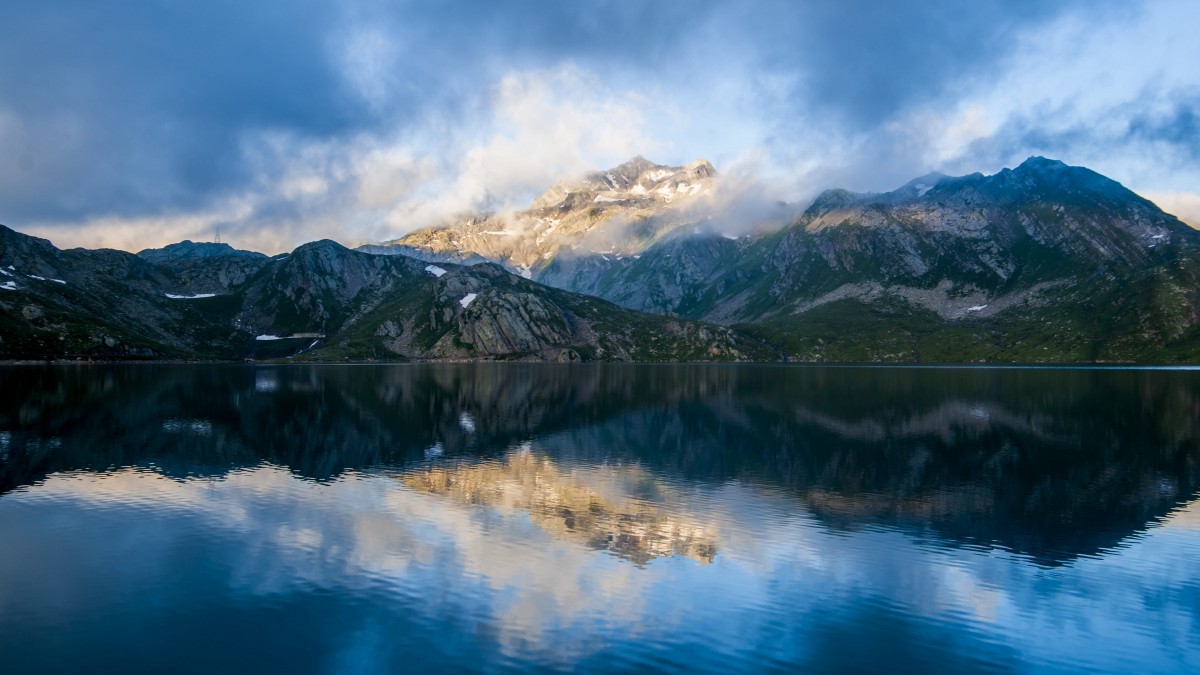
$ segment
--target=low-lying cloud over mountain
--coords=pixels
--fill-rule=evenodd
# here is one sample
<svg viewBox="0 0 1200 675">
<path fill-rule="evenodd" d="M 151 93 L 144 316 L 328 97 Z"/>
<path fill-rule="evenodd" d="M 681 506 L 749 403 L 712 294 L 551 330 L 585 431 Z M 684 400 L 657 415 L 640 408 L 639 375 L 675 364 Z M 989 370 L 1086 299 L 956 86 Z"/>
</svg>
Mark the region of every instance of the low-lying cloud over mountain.
<svg viewBox="0 0 1200 675">
<path fill-rule="evenodd" d="M 5 37 L 0 47 L 0 221 L 64 244 L 138 249 L 184 239 L 210 239 L 215 231 L 244 247 L 276 252 L 324 236 L 351 243 L 392 239 L 460 212 L 521 208 L 555 180 L 643 154 L 674 166 L 707 156 L 724 175 L 749 175 L 778 199 L 803 202 L 831 185 L 879 192 L 934 169 L 953 174 L 1011 166 L 1040 153 L 1094 168 L 1142 193 L 1169 195 L 1186 219 L 1200 179 L 1196 109 L 1200 96 L 1200 45 L 1192 35 L 1197 9 L 1189 0 L 1135 3 L 1056 1 L 769 3 L 694 2 L 616 3 L 386 3 L 369 0 L 190 4 L 126 3 L 115 9 L 84 2 L 42 3 L 17 0 L 4 8 Z"/>
</svg>

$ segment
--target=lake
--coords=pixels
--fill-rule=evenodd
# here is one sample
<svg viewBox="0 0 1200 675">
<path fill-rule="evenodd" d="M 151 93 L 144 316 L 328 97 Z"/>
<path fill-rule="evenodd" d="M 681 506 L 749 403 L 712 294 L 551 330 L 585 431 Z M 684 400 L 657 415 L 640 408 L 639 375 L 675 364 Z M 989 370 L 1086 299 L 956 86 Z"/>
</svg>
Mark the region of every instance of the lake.
<svg viewBox="0 0 1200 675">
<path fill-rule="evenodd" d="M 1160 370 L 812 367 L 779 365 L 583 365 L 458 364 L 378 366 L 224 365 L 10 366 L 0 368 L 0 670 L 6 673 L 49 672 L 733 672 L 1200 672 L 1200 371 Z"/>
</svg>

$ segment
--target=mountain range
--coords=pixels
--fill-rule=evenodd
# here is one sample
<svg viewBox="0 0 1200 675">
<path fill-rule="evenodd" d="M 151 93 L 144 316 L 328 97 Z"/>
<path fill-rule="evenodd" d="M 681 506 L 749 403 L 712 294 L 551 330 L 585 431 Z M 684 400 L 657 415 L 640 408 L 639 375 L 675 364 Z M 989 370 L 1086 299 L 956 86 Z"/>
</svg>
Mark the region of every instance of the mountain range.
<svg viewBox="0 0 1200 675">
<path fill-rule="evenodd" d="M 184 242 L 135 254 L 113 250 L 61 249 L 0 225 L 0 358 L 180 358 L 644 360 L 761 360 L 929 362 L 1179 362 L 1200 357 L 1200 233 L 1118 183 L 1085 168 L 1037 157 L 993 175 L 924 175 L 888 193 L 823 192 L 805 210 L 777 203 L 730 207 L 729 187 L 705 159 L 674 168 L 636 158 L 618 167 L 554 185 L 519 213 L 471 213 L 395 240 L 352 250 L 326 239 L 274 257 L 213 243 Z"/>
</svg>

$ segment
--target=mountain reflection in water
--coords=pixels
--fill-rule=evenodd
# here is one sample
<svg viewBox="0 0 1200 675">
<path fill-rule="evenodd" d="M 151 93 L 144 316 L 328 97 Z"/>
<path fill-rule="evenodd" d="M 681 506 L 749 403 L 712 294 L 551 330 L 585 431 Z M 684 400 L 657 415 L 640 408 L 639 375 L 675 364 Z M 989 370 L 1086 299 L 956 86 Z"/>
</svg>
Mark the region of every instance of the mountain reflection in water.
<svg viewBox="0 0 1200 675">
<path fill-rule="evenodd" d="M 770 366 L 476 365 L 385 366 L 198 366 L 7 367 L 0 393 L 0 598 L 0 653 L 33 671 L 41 653 L 78 639 L 80 660 L 62 666 L 126 670 L 135 637 L 150 632 L 162 645 L 142 655 L 146 670 L 180 668 L 171 655 L 200 638 L 237 645 L 251 625 L 265 633 L 261 669 L 332 673 L 376 662 L 379 669 L 756 670 L 805 666 L 819 670 L 1059 670 L 1069 668 L 1169 672 L 1200 667 L 1200 572 L 1189 563 L 1200 551 L 1200 373 L 1184 371 L 829 368 Z M 253 666 L 211 649 L 183 671 Z M 266 638 L 290 644 L 286 658 Z"/>
<path fill-rule="evenodd" d="M 712 562 L 716 550 L 715 535 L 706 527 L 685 517 L 673 516 L 660 506 L 644 500 L 605 496 L 599 488 L 600 481 L 589 483 L 584 476 L 563 474 L 549 458 L 537 456 L 527 446 L 511 453 L 500 462 L 488 462 L 470 466 L 438 467 L 405 474 L 401 479 L 405 485 L 420 491 L 449 496 L 464 503 L 524 509 L 541 528 L 561 538 L 574 539 L 593 549 L 609 551 L 642 565 L 655 557 L 682 555 L 704 563 Z M 654 482 L 651 476 L 638 476 L 643 482 Z M 659 500 L 673 503 L 667 494 Z"/>
<path fill-rule="evenodd" d="M 831 526 L 847 529 L 874 522 L 918 529 L 946 541 L 1001 545 L 1049 564 L 1106 549 L 1187 501 L 1200 489 L 1200 373 L 1159 371 L 874 369 L 699 366 L 562 366 L 485 364 L 379 367 L 214 367 L 8 368 L 0 401 L 3 464 L 0 492 L 29 484 L 52 472 L 152 465 L 167 476 L 215 475 L 267 461 L 308 479 L 329 480 L 344 471 L 423 464 L 428 455 L 444 460 L 497 458 L 519 444 L 538 439 L 546 456 L 560 463 L 632 463 L 673 480 L 709 483 L 740 479 L 785 490 Z"/>
</svg>

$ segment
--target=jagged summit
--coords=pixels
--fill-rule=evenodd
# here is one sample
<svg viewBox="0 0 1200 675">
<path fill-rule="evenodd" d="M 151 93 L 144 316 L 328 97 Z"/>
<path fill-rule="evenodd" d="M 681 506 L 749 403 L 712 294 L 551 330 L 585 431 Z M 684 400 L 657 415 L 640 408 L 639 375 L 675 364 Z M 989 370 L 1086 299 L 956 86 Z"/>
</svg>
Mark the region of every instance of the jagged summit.
<svg viewBox="0 0 1200 675">
<path fill-rule="evenodd" d="M 381 246 L 371 246 L 361 249 L 375 254 L 414 254 L 431 261 L 468 262 L 481 257 L 499 262 L 528 278 L 561 253 L 601 252 L 618 256 L 635 255 L 646 245 L 686 222 L 675 208 L 711 191 L 716 170 L 709 161 L 701 158 L 682 166 L 659 165 L 639 155 L 611 169 L 592 172 L 578 179 L 559 182 L 536 199 L 528 209 L 514 213 L 465 215 L 441 227 L 420 230 Z"/>
<path fill-rule="evenodd" d="M 990 176 L 977 172 L 961 176 L 950 176 L 936 171 L 913 179 L 891 192 L 855 192 L 839 188 L 825 190 L 816 197 L 806 213 L 817 215 L 857 204 L 900 204 L 930 201 L 952 202 L 971 201 L 981 196 L 1004 202 L 1027 202 L 1034 200 L 1086 199 L 1112 206 L 1135 202 L 1144 205 L 1148 202 L 1116 181 L 1086 168 L 1039 156 L 1031 156 L 1015 168 L 1005 168 Z"/>
<path fill-rule="evenodd" d="M 531 203 L 531 210 L 547 209 L 561 206 L 564 202 L 583 203 L 588 197 L 597 202 L 607 202 L 636 200 L 670 202 L 682 195 L 687 196 L 699 193 L 703 188 L 703 182 L 716 174 L 715 168 L 706 159 L 700 159 L 683 166 L 672 166 L 657 164 L 639 155 L 628 161 L 608 170 L 589 173 L 582 180 L 559 182 Z M 581 195 L 584 199 L 572 198 Z"/>
<path fill-rule="evenodd" d="M 595 172 L 589 175 L 596 177 L 605 182 L 613 189 L 626 189 L 641 176 L 647 172 L 663 170 L 669 170 L 670 167 L 657 164 L 646 159 L 640 154 L 631 159 L 605 172 Z"/>
</svg>

